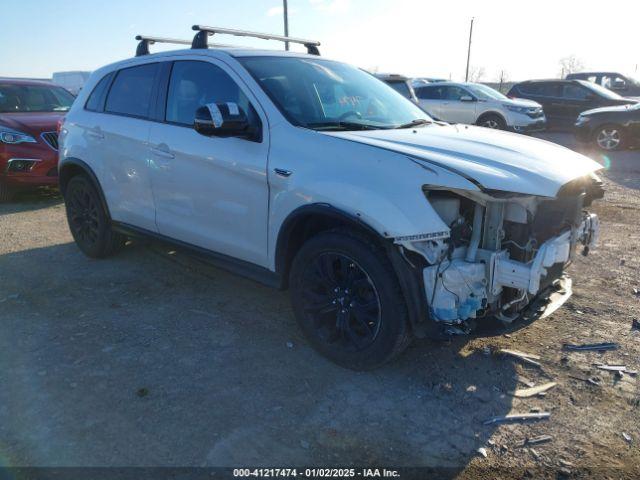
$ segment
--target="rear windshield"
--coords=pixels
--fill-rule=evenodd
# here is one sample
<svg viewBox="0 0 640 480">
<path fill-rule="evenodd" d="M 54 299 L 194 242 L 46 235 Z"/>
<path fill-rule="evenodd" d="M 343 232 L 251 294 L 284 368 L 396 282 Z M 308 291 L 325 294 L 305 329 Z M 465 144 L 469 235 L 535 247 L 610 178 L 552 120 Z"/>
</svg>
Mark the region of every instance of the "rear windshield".
<svg viewBox="0 0 640 480">
<path fill-rule="evenodd" d="M 403 81 L 393 82 L 395 81 L 388 81 L 386 83 L 399 93 L 403 95 L 404 97 L 408 98 L 412 98 L 411 92 L 409 87 L 407 83 Z"/>
<path fill-rule="evenodd" d="M 0 84 L 0 113 L 25 112 L 65 112 L 69 110 L 75 98 L 71 93 L 61 87 L 41 85 L 32 85 Z"/>
</svg>

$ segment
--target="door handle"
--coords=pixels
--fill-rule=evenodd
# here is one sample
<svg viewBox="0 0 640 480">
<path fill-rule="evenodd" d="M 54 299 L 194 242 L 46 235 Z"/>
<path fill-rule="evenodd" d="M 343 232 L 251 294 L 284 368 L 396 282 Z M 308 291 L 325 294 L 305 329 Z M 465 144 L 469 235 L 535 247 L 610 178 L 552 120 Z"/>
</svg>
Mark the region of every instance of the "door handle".
<svg viewBox="0 0 640 480">
<path fill-rule="evenodd" d="M 155 155 L 162 158 L 170 159 L 174 159 L 175 155 L 172 153 L 166 150 L 155 148 L 151 148 L 151 152 Z"/>
<path fill-rule="evenodd" d="M 100 130 L 90 129 L 88 130 L 87 131 L 87 135 L 96 139 L 104 139 L 104 135 Z"/>
<path fill-rule="evenodd" d="M 274 172 L 278 175 L 285 178 L 290 176 L 293 172 L 289 170 L 277 168 L 274 168 Z"/>
</svg>

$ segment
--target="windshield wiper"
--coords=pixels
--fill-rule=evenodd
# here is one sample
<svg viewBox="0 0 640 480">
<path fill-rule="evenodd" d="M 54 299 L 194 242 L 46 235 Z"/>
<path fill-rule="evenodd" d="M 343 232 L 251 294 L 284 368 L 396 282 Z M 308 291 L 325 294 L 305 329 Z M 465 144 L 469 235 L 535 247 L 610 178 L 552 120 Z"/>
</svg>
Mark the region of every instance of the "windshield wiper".
<svg viewBox="0 0 640 480">
<path fill-rule="evenodd" d="M 403 124 L 393 128 L 398 129 L 409 128 L 434 123 L 430 120 L 422 119 L 415 119 L 407 123 Z"/>
<path fill-rule="evenodd" d="M 368 130 L 385 129 L 389 127 L 363 123 L 344 121 L 338 121 L 334 122 L 310 123 L 306 126 L 318 130 L 335 130 L 339 131 L 360 130 Z"/>
</svg>

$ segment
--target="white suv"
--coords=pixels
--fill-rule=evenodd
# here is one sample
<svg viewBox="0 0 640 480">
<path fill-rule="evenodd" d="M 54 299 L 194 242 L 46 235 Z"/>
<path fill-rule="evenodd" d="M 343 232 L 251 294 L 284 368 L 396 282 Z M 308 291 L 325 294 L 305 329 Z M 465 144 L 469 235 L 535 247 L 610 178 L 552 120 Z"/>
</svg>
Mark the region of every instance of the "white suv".
<svg viewBox="0 0 640 480">
<path fill-rule="evenodd" d="M 511 323 L 549 297 L 565 278 L 563 271 L 578 244 L 587 250 L 597 239 L 598 219 L 582 209 L 603 194 L 595 173 L 601 166 L 586 157 L 550 143 L 505 132 L 434 122 L 420 108 L 371 75 L 355 67 L 307 54 L 228 48 L 197 48 L 140 56 L 104 67 L 94 72 L 67 115 L 60 135 L 60 185 L 65 201 L 70 230 L 81 251 L 92 257 L 106 257 L 122 247 L 127 236 L 148 235 L 203 254 L 223 267 L 279 288 L 290 288 L 295 318 L 314 347 L 332 360 L 351 369 L 370 369 L 401 353 L 412 338 L 470 332 L 476 324 L 495 318 Z"/>
<path fill-rule="evenodd" d="M 524 133 L 543 130 L 546 126 L 546 119 L 541 105 L 531 100 L 519 99 L 511 99 L 499 92 L 485 85 L 476 83 L 464 83 L 443 82 L 414 88 L 420 106 L 435 117 L 443 121 L 467 124 L 473 124 L 496 129 L 510 130 L 520 133 Z"/>
</svg>

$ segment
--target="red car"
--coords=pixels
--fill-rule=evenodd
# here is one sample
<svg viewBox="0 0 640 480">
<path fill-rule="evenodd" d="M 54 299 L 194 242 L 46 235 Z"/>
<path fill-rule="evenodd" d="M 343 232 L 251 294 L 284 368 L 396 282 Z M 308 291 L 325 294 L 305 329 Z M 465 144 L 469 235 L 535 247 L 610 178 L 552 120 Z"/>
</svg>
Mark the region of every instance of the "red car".
<svg viewBox="0 0 640 480">
<path fill-rule="evenodd" d="M 58 136 L 57 129 L 58 123 L 69 109 L 75 97 L 65 89 L 45 82 L 26 80 L 0 80 L 0 201 L 9 201 L 16 189 L 48 185 L 57 185 L 58 179 L 57 165 L 58 161 Z"/>
</svg>

